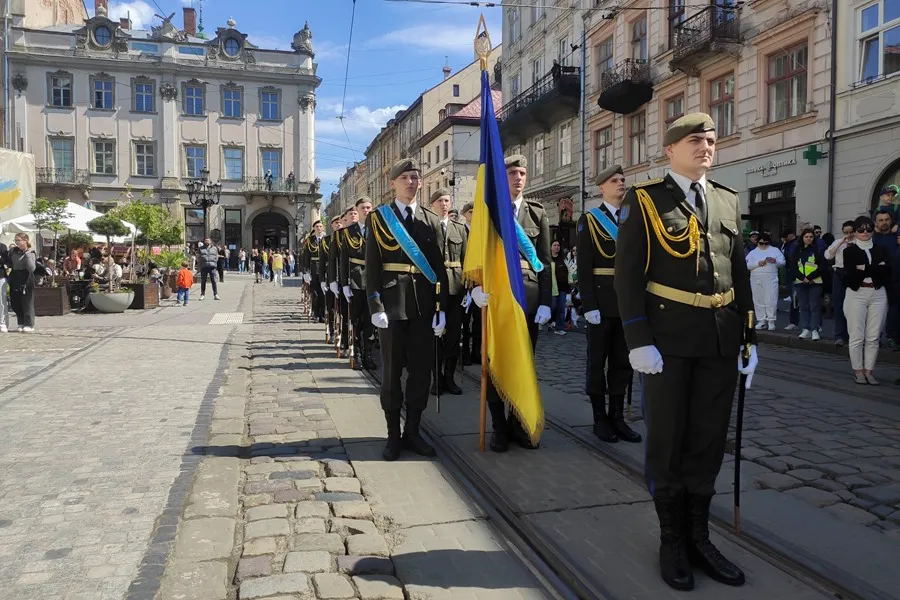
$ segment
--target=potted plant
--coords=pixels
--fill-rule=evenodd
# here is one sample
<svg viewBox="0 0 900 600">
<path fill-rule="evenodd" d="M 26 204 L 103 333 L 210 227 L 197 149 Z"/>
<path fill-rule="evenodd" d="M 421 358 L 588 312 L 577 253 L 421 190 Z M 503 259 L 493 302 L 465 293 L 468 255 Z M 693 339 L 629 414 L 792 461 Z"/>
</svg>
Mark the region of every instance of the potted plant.
<svg viewBox="0 0 900 600">
<path fill-rule="evenodd" d="M 70 313 L 70 306 L 68 294 L 65 286 L 61 286 L 51 277 L 47 285 L 37 286 L 34 289 L 34 307 L 36 316 L 61 316 Z"/>
<path fill-rule="evenodd" d="M 134 309 L 150 309 L 159 307 L 159 295 L 158 284 L 142 277 L 134 281 L 121 283 L 122 287 L 130 289 L 134 292 L 135 296 L 129 308 Z"/>
<path fill-rule="evenodd" d="M 114 257 L 108 252 L 103 258 L 101 263 L 105 268 L 107 279 L 106 289 L 101 290 L 98 284 L 93 285 L 90 296 L 90 302 L 98 311 L 106 313 L 122 313 L 133 303 L 135 292 L 129 289 L 120 287 L 120 278 L 116 276 L 116 266 Z M 107 237 L 107 247 L 112 247 L 111 238 L 127 235 L 130 231 L 115 214 L 106 214 L 88 222 L 87 226 L 91 232 Z"/>
<path fill-rule="evenodd" d="M 165 282 L 162 292 L 163 298 L 167 298 L 171 296 L 172 292 L 176 287 L 176 283 L 177 273 L 184 259 L 183 252 L 176 250 L 163 250 L 160 254 L 155 257 L 155 261 L 159 268 L 166 276 L 161 280 Z"/>
</svg>

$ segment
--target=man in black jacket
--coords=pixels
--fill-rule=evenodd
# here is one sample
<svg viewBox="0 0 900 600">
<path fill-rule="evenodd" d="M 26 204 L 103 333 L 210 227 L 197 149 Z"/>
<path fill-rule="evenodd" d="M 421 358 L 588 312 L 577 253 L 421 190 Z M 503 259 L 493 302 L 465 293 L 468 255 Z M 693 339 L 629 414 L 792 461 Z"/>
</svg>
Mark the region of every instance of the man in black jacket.
<svg viewBox="0 0 900 600">
<path fill-rule="evenodd" d="M 198 264 L 201 276 L 201 294 L 199 300 L 204 300 L 207 281 L 207 277 L 211 279 L 212 288 L 215 300 L 221 300 L 217 292 L 216 273 L 217 265 L 219 256 L 217 248 L 213 245 L 211 240 L 208 236 L 198 251 Z"/>
<path fill-rule="evenodd" d="M 373 343 L 372 339 L 373 329 L 369 312 L 365 286 L 365 257 L 366 253 L 365 242 L 366 233 L 365 222 L 373 207 L 370 198 L 363 196 L 348 211 L 351 223 L 344 229 L 339 276 L 343 295 L 349 301 L 349 314 L 353 324 L 353 341 L 355 361 L 354 366 L 356 370 L 366 369 L 373 370 L 377 368 L 371 356 Z"/>
</svg>

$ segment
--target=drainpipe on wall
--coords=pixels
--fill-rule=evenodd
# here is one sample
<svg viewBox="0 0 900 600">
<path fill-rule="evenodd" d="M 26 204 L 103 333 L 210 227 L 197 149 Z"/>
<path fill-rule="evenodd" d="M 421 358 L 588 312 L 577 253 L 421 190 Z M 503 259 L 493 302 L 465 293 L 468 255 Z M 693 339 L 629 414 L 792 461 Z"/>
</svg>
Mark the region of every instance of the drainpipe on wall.
<svg viewBox="0 0 900 600">
<path fill-rule="evenodd" d="M 4 23 L 4 74 L 5 78 L 4 117 L 5 145 L 7 149 L 12 149 L 11 140 L 11 104 L 10 100 L 11 94 L 11 81 L 9 63 L 9 52 L 10 48 L 9 41 L 9 34 L 11 14 L 11 0 L 6 0 L 5 4 Z"/>
<path fill-rule="evenodd" d="M 837 20 L 838 0 L 831 0 L 831 41 L 830 56 L 831 64 L 829 100 L 830 106 L 828 138 L 828 174 L 827 197 L 827 222 L 831 231 L 835 228 L 833 222 L 835 163 L 835 151 L 836 143 L 835 139 L 836 117 L 836 92 L 837 76 L 836 63 L 837 49 Z"/>
</svg>

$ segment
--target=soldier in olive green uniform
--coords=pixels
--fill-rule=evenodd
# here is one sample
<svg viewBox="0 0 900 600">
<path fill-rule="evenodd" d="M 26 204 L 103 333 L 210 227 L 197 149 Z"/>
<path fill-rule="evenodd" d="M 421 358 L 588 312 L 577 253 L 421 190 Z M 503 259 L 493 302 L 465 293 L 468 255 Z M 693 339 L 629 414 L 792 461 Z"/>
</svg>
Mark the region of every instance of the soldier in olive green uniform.
<svg viewBox="0 0 900 600">
<path fill-rule="evenodd" d="M 449 218 L 449 210 L 452 205 L 452 197 L 450 191 L 445 189 L 437 189 L 430 197 L 431 207 L 441 220 L 441 234 L 439 239 L 448 281 L 447 293 L 448 297 L 445 309 L 447 316 L 447 328 L 440 345 L 441 356 L 437 362 L 438 371 L 432 385 L 432 393 L 437 394 L 439 390 L 455 395 L 461 395 L 462 391 L 454 380 L 454 373 L 460 353 L 460 340 L 462 324 L 462 310 L 461 301 L 465 293 L 462 270 L 467 242 L 467 232 L 465 226 Z"/>
<path fill-rule="evenodd" d="M 420 437 L 419 428 L 422 413 L 426 407 L 435 354 L 435 336 L 441 336 L 446 326 L 447 278 L 439 243 L 441 228 L 439 217 L 416 200 L 421 184 L 417 161 L 405 158 L 393 165 L 389 175 L 396 199 L 388 206 L 405 229 L 436 276 L 436 284 L 431 283 L 404 249 L 400 240 L 391 235 L 388 221 L 376 210 L 371 213 L 366 224 L 366 290 L 372 322 L 378 328 L 383 372 L 380 397 L 387 423 L 388 439 L 382 455 L 385 460 L 396 460 L 403 449 L 425 456 L 434 456 L 434 449 Z M 400 432 L 400 413 L 405 400 L 400 377 L 405 366 L 408 375 L 405 389 L 406 423 L 402 438 Z M 435 311 L 438 303 L 442 311 Z"/>
<path fill-rule="evenodd" d="M 598 174 L 594 182 L 602 191 L 603 200 L 599 207 L 583 214 L 578 221 L 576 238 L 578 282 L 585 318 L 588 322 L 587 338 L 586 391 L 591 400 L 594 422 L 593 432 L 603 441 L 614 443 L 620 439 L 630 442 L 640 442 L 642 438 L 629 427 L 624 418 L 624 402 L 627 388 L 633 376 L 614 287 L 614 266 L 617 249 L 616 235 L 619 209 L 625 193 L 625 179 L 621 165 L 614 165 Z M 605 407 L 607 392 L 609 396 L 609 408 Z"/>
<path fill-rule="evenodd" d="M 366 232 L 364 223 L 372 209 L 372 201 L 367 197 L 361 197 L 351 209 L 357 213 L 356 219 L 344 229 L 339 279 L 343 294 L 349 303 L 349 316 L 353 323 L 355 368 L 373 370 L 377 367 L 371 358 L 373 325 L 370 318 L 365 291 L 365 242 Z"/>
<path fill-rule="evenodd" d="M 693 589 L 691 566 L 699 566 L 712 578 L 729 585 L 741 586 L 745 579 L 741 570 L 722 556 L 709 540 L 708 521 L 710 504 L 723 457 L 738 372 L 752 376 L 757 360 L 754 344 L 748 366 L 743 368 L 738 354 L 743 340 L 755 344 L 754 331 L 744 325 L 753 305 L 741 234 L 740 204 L 735 191 L 705 177 L 715 154 L 715 126 L 710 116 L 698 112 L 679 118 L 668 129 L 662 141 L 672 169 L 664 178 L 637 184 L 628 191 L 619 216 L 618 251 L 616 257 L 615 285 L 632 367 L 643 375 L 644 414 L 647 427 L 645 475 L 659 518 L 661 537 L 659 560 L 663 579 L 674 589 Z"/>
</svg>

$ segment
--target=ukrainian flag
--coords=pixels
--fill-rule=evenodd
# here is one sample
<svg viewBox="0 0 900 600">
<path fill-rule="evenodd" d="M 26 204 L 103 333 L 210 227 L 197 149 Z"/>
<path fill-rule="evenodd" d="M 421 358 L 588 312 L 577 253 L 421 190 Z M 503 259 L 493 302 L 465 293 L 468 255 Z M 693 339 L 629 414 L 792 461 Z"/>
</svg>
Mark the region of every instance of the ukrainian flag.
<svg viewBox="0 0 900 600">
<path fill-rule="evenodd" d="M 474 212 L 469 234 L 464 269 L 467 278 L 480 284 L 490 297 L 486 310 L 487 324 L 487 349 L 489 375 L 501 398 L 511 407 L 534 443 L 538 443 L 544 423 L 543 410 L 535 372 L 533 354 L 525 314 L 525 293 L 516 234 L 513 205 L 511 201 L 503 154 L 487 71 L 482 70 L 481 150 L 474 205 Z"/>
</svg>

